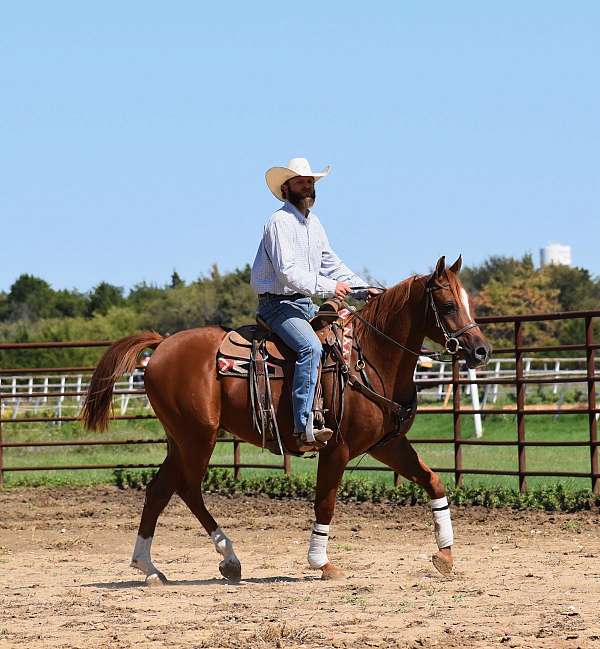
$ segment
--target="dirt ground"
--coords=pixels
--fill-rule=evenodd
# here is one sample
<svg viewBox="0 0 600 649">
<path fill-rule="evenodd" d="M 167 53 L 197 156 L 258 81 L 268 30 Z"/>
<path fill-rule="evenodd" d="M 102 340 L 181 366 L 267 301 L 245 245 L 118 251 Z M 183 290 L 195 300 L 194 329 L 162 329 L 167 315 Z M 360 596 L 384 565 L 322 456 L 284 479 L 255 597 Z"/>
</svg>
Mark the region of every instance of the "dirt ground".
<svg viewBox="0 0 600 649">
<path fill-rule="evenodd" d="M 242 563 L 244 581 L 237 586 L 223 581 L 218 572 L 218 557 L 210 541 L 181 502 L 175 498 L 159 522 L 152 555 L 171 582 L 167 586 L 146 587 L 140 574 L 128 566 L 143 500 L 143 492 L 108 489 L 21 489 L 0 492 L 0 647 L 122 648 L 129 647 L 437 647 L 600 647 L 599 513 L 562 514 L 526 513 L 468 508 L 454 508 L 456 575 L 450 580 L 438 575 L 428 559 L 434 549 L 430 512 L 423 508 L 365 504 L 339 504 L 332 528 L 329 556 L 348 572 L 346 581 L 324 582 L 307 566 L 305 558 L 312 514 L 310 503 L 239 497 L 207 497 L 209 508 L 232 539 Z"/>
</svg>

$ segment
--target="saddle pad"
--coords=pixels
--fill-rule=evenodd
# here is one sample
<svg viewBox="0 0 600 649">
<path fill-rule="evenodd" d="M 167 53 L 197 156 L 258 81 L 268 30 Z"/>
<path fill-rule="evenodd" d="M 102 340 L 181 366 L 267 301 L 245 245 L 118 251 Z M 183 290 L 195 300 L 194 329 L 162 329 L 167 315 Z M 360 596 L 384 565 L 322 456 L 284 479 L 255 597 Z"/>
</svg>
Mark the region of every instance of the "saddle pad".
<svg viewBox="0 0 600 649">
<path fill-rule="evenodd" d="M 353 323 L 352 319 L 348 319 L 348 316 L 352 313 L 347 309 L 339 309 L 338 315 L 342 320 L 343 325 L 342 336 L 342 347 L 344 362 L 348 365 L 350 364 L 353 345 Z"/>
<path fill-rule="evenodd" d="M 242 358 L 235 358 L 224 356 L 219 353 L 217 356 L 217 370 L 219 375 L 224 376 L 232 376 L 244 378 L 248 378 L 249 374 L 250 360 Z M 273 364 L 267 361 L 266 366 L 270 379 L 279 379 L 284 378 L 285 374 L 284 370 L 284 366 Z"/>
</svg>

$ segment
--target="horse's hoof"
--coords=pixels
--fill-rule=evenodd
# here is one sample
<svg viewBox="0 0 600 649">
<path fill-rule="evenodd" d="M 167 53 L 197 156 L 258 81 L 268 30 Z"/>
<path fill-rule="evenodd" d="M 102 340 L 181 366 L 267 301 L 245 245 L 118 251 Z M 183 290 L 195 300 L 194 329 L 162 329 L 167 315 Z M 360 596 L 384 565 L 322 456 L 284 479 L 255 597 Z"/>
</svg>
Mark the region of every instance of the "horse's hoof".
<svg viewBox="0 0 600 649">
<path fill-rule="evenodd" d="M 228 580 L 234 582 L 239 582 L 241 579 L 241 563 L 236 559 L 228 559 L 220 562 L 219 566 L 219 570 L 222 576 Z"/>
<path fill-rule="evenodd" d="M 451 576 L 453 568 L 453 564 L 452 557 L 441 553 L 442 552 L 438 552 L 433 555 L 431 559 L 434 566 L 443 576 L 447 577 Z"/>
<path fill-rule="evenodd" d="M 157 572 L 151 574 L 146 577 L 145 584 L 152 587 L 167 585 L 168 581 L 165 575 L 161 572 Z"/>
<path fill-rule="evenodd" d="M 346 575 L 344 571 L 330 563 L 326 563 L 321 569 L 322 571 L 321 580 L 341 580 L 346 578 Z"/>
</svg>

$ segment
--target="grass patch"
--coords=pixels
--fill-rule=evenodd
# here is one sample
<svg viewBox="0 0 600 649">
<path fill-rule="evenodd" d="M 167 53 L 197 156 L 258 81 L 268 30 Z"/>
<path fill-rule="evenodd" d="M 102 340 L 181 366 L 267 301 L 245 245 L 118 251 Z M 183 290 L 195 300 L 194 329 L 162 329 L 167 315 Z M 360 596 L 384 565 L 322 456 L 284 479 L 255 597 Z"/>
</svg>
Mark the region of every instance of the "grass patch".
<svg viewBox="0 0 600 649">
<path fill-rule="evenodd" d="M 103 434 L 85 432 L 77 422 L 68 422 L 60 426 L 50 423 L 4 424 L 4 442 L 78 440 L 92 440 L 115 441 L 143 439 L 158 442 L 153 444 L 20 448 L 4 448 L 4 463 L 6 467 L 63 466 L 70 464 L 85 465 L 93 464 L 148 465 L 160 464 L 165 456 L 164 432 L 156 420 L 114 421 L 109 433 Z M 418 415 L 409 436 L 415 447 L 429 465 L 435 468 L 454 469 L 454 448 L 452 442 L 452 415 L 434 415 L 422 413 Z M 563 414 L 559 416 L 533 415 L 526 418 L 527 439 L 531 441 L 587 441 L 589 436 L 587 415 Z M 100 469 L 82 470 L 63 469 L 31 472 L 5 472 L 6 486 L 110 484 L 114 480 L 113 471 Z M 590 457 L 588 447 L 564 447 L 552 448 L 528 447 L 526 467 L 530 470 L 589 471 Z M 463 446 L 463 468 L 477 468 L 517 470 L 517 447 L 489 446 Z M 484 440 L 517 440 L 515 415 L 490 415 L 484 421 Z M 363 479 L 389 487 L 393 485 L 392 471 L 376 471 L 371 468 L 384 466 L 367 455 L 356 471 L 352 467 L 359 463 L 359 458 L 352 461 L 346 473 L 346 477 Z M 516 476 L 478 476 L 464 475 L 464 488 L 494 488 L 513 489 L 518 486 Z M 559 485 L 572 492 L 590 487 L 590 480 L 581 478 L 530 477 L 527 483 L 533 489 Z M 284 466 L 281 458 L 248 444 L 241 444 L 241 459 L 244 463 Z M 315 478 L 318 459 L 292 458 L 293 476 Z M 217 444 L 211 460 L 213 464 L 231 464 L 233 460 L 233 444 L 226 442 Z M 243 478 L 280 475 L 279 471 L 271 469 L 241 469 Z M 467 440 L 474 438 L 473 418 L 465 415 L 462 419 L 462 437 Z M 449 444 L 431 444 L 420 441 L 427 438 L 447 439 Z M 442 479 L 450 486 L 453 481 L 453 473 L 441 473 Z"/>
</svg>

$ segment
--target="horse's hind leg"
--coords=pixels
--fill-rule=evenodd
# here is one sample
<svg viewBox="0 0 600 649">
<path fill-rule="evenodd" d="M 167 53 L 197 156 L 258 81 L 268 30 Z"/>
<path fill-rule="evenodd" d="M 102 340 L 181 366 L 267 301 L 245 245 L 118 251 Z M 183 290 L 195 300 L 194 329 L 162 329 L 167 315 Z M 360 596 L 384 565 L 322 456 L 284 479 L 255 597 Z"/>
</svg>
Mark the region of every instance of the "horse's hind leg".
<svg viewBox="0 0 600 649">
<path fill-rule="evenodd" d="M 146 583 L 153 584 L 166 583 L 167 579 L 161 571 L 156 568 L 151 559 L 151 547 L 158 518 L 169 502 L 177 487 L 177 469 L 175 456 L 168 455 L 156 475 L 146 488 L 144 506 L 131 562 L 131 566 L 137 568 L 146 575 Z"/>
<path fill-rule="evenodd" d="M 189 435 L 185 438 L 187 442 L 186 448 L 182 450 L 182 455 L 185 454 L 185 461 L 182 461 L 183 479 L 181 485 L 177 487 L 177 492 L 200 522 L 213 541 L 216 550 L 223 558 L 219 565 L 219 570 L 224 577 L 232 581 L 239 581 L 241 577 L 241 564 L 234 551 L 232 542 L 208 511 L 204 503 L 202 491 L 202 484 L 216 441 L 217 431 L 209 433 L 198 433 L 193 437 Z"/>
<path fill-rule="evenodd" d="M 439 572 L 446 576 L 451 575 L 453 563 L 452 554 L 453 532 L 448 503 L 446 498 L 444 485 L 437 474 L 429 468 L 405 437 L 400 437 L 391 441 L 380 448 L 372 451 L 371 455 L 382 462 L 407 479 L 423 487 L 431 498 L 430 502 L 433 515 L 436 541 L 439 549 L 437 553 L 432 556 L 432 562 Z"/>
</svg>

